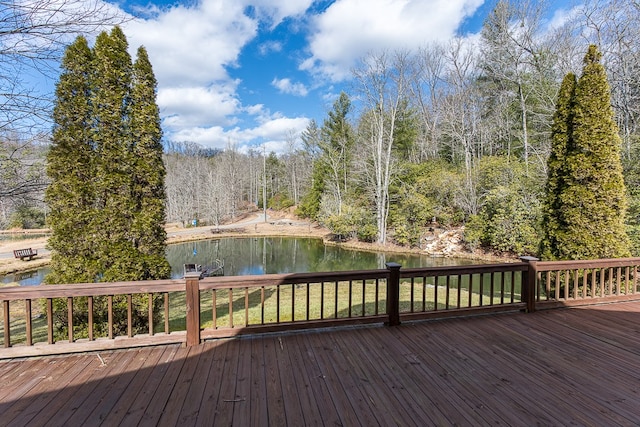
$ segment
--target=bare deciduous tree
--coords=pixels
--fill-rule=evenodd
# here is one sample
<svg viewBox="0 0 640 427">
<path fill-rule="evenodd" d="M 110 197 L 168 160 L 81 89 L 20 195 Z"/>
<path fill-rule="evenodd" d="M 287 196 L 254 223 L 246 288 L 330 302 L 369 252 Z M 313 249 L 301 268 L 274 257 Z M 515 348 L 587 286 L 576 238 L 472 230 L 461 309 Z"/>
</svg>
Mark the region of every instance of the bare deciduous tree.
<svg viewBox="0 0 640 427">
<path fill-rule="evenodd" d="M 387 222 L 389 211 L 389 189 L 392 179 L 393 150 L 395 141 L 396 121 L 403 103 L 410 92 L 408 74 L 412 68 L 410 52 L 402 51 L 397 51 L 393 53 L 385 52 L 367 55 L 353 72 L 364 107 L 366 118 L 361 125 L 367 128 L 361 135 L 360 144 L 365 153 L 363 159 L 369 164 L 366 168 L 368 180 L 367 187 L 370 192 L 375 209 L 376 223 L 378 232 L 377 241 L 385 244 L 387 236 Z"/>
<path fill-rule="evenodd" d="M 46 184 L 44 176 L 43 158 L 34 159 L 34 141 L 43 141 L 51 125 L 50 115 L 53 102 L 52 94 L 40 92 L 34 89 L 34 79 L 50 79 L 58 73 L 58 62 L 66 45 L 78 35 L 96 34 L 107 27 L 123 22 L 126 18 L 114 5 L 98 0 L 32 0 L 14 1 L 0 1 L 0 139 L 0 168 L 2 175 L 0 182 L 0 200 L 4 206 L 15 204 L 17 198 L 39 198 Z"/>
</svg>

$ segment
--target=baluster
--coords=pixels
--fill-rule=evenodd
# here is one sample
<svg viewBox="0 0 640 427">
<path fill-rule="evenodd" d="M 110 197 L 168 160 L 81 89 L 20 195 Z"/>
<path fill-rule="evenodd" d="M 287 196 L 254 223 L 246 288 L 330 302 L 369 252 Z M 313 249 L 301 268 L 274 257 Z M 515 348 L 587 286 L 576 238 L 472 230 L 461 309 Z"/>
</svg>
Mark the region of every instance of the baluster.
<svg viewBox="0 0 640 427">
<path fill-rule="evenodd" d="M 228 292 L 229 318 L 229 324 L 230 328 L 234 328 L 233 309 L 233 288 L 229 288 Z M 279 298 L 278 300 L 278 307 L 279 305 Z"/>
<path fill-rule="evenodd" d="M 280 322 L 280 309 L 281 305 L 280 296 L 280 284 L 276 285 L 276 305 L 277 303 L 276 310 L 276 323 L 279 324 Z"/>
<path fill-rule="evenodd" d="M 108 305 L 108 337 L 109 339 L 113 339 L 113 296 L 109 295 L 107 299 Z"/>
<path fill-rule="evenodd" d="M 295 289 L 296 285 L 295 284 L 291 284 L 291 299 L 292 303 L 291 312 L 291 321 L 294 322 L 295 320 Z"/>
<path fill-rule="evenodd" d="M 26 323 L 25 321 L 26 337 L 26 345 L 29 346 L 33 345 L 32 332 L 32 316 L 31 299 L 25 299 L 25 316 Z"/>
<path fill-rule="evenodd" d="M 153 294 L 149 292 L 148 296 L 149 300 L 148 312 L 149 324 L 149 336 L 153 336 L 154 334 L 154 325 L 153 316 L 154 312 L 153 307 Z"/>
<path fill-rule="evenodd" d="M 334 285 L 334 319 L 337 319 L 338 317 L 338 297 L 339 287 L 339 283 L 337 280 Z"/>
<path fill-rule="evenodd" d="M 47 318 L 47 326 L 48 340 L 48 344 L 54 344 L 55 340 L 54 341 L 53 326 L 53 299 L 51 298 L 47 298 L 46 304 Z"/>
<path fill-rule="evenodd" d="M 9 300 L 3 301 L 4 315 L 4 347 L 8 349 L 11 345 L 10 332 L 10 304 Z"/>
<path fill-rule="evenodd" d="M 324 319 L 324 281 L 322 281 L 321 284 L 320 289 L 321 293 L 320 298 L 320 318 L 321 320 Z"/>
<path fill-rule="evenodd" d="M 93 310 L 94 306 L 93 296 L 88 296 L 88 308 L 87 306 L 88 312 L 88 339 L 91 341 L 95 340 L 94 339 L 94 330 L 93 326 L 94 322 L 94 313 L 93 315 L 94 308 Z"/>
<path fill-rule="evenodd" d="M 68 296 L 67 300 L 67 304 L 68 314 L 67 312 L 68 320 L 68 339 L 71 344 L 74 340 L 73 331 L 73 298 Z"/>
<path fill-rule="evenodd" d="M 247 286 L 245 289 L 245 326 L 248 326 L 249 324 L 249 289 Z"/>
<path fill-rule="evenodd" d="M 127 298 L 127 335 L 130 339 L 133 335 L 133 331 L 132 311 L 132 295 L 128 293 Z"/>
<path fill-rule="evenodd" d="M 165 291 L 164 296 L 164 312 L 165 330 L 165 334 L 169 334 L 170 332 L 169 310 L 169 293 Z"/>
<path fill-rule="evenodd" d="M 213 330 L 217 329 L 217 290 L 213 288 L 212 293 L 212 316 Z M 264 288 L 263 290 L 263 308 L 264 306 Z M 264 324 L 264 307 L 263 310 L 263 314 L 262 318 Z"/>
<path fill-rule="evenodd" d="M 353 284 L 352 280 L 349 280 L 349 286 L 348 293 L 349 291 L 348 300 L 348 318 L 352 318 L 352 305 L 353 297 L 352 299 L 353 288 Z"/>
</svg>

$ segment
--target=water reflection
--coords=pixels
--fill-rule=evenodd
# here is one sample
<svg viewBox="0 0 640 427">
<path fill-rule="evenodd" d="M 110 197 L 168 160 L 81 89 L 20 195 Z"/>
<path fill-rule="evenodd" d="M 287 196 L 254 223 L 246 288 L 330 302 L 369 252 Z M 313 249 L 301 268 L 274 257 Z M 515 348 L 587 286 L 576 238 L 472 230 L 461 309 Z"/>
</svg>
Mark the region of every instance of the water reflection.
<svg viewBox="0 0 640 427">
<path fill-rule="evenodd" d="M 237 238 L 203 241 L 172 245 L 167 250 L 167 257 L 172 267 L 172 275 L 175 279 L 183 275 L 183 263 L 195 263 L 203 265 L 211 265 L 214 259 L 224 260 L 224 270 L 225 276 L 304 272 L 337 271 L 384 268 L 387 262 L 396 262 L 407 268 L 416 267 L 469 264 L 474 262 L 466 259 L 438 258 L 415 254 L 382 253 L 353 250 L 331 245 L 325 245 L 321 239 L 313 238 L 299 238 L 274 237 L 269 238 Z"/>
<path fill-rule="evenodd" d="M 468 259 L 452 258 L 438 258 L 416 254 L 381 253 L 347 249 L 331 245 L 325 245 L 321 239 L 313 238 L 303 238 L 270 237 L 266 238 L 230 238 L 169 245 L 167 249 L 167 258 L 172 268 L 172 278 L 181 278 L 183 274 L 183 264 L 190 263 L 200 264 L 204 266 L 211 265 L 216 258 L 224 261 L 224 274 L 228 276 L 304 272 L 339 271 L 384 268 L 387 262 L 397 262 L 405 268 L 472 264 L 477 262 Z M 1 283 L 16 282 L 21 285 L 39 285 L 50 269 L 44 268 L 33 272 L 21 273 L 0 278 Z"/>
</svg>

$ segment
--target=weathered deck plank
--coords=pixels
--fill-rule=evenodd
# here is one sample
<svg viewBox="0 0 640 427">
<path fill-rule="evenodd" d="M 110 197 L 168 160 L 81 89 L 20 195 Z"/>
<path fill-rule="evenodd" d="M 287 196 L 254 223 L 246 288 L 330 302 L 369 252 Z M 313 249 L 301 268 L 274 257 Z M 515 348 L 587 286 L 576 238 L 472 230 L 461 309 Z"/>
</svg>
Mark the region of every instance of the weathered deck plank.
<svg viewBox="0 0 640 427">
<path fill-rule="evenodd" d="M 227 352 L 229 347 L 228 340 L 221 340 L 216 343 L 214 356 L 210 367 L 199 374 L 207 379 L 202 395 L 198 417 L 196 423 L 198 425 L 213 425 L 213 421 L 218 410 L 218 402 L 221 386 L 221 379 L 225 371 L 225 360 L 227 357 Z"/>
<path fill-rule="evenodd" d="M 364 327 L 270 335 L 212 341 L 188 349 L 176 345 L 104 352 L 69 356 L 44 357 L 0 362 L 0 425 L 244 425 L 518 425 L 636 425 L 640 403 L 640 302 L 523 314 L 519 313 L 406 324 L 399 327 Z"/>
</svg>

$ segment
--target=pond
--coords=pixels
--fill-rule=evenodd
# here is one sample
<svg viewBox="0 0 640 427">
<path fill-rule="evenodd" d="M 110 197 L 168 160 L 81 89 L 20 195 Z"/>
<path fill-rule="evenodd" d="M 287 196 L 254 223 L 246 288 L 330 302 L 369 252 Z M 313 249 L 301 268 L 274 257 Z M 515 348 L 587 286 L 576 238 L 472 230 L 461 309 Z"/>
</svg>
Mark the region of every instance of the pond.
<svg viewBox="0 0 640 427">
<path fill-rule="evenodd" d="M 183 264 L 199 264 L 210 267 L 216 259 L 224 261 L 224 272 L 226 276 L 306 272 L 337 271 L 384 268 L 386 262 L 397 262 L 405 268 L 471 264 L 478 262 L 468 259 L 442 258 L 416 254 L 383 253 L 346 249 L 339 246 L 325 245 L 321 238 L 301 238 L 267 237 L 265 238 L 230 238 L 169 245 L 167 249 L 167 258 L 172 268 L 172 278 L 180 278 L 184 275 Z M 17 282 L 21 285 L 39 285 L 49 270 L 45 268 L 32 272 L 19 273 L 0 278 L 1 283 Z"/>
</svg>

